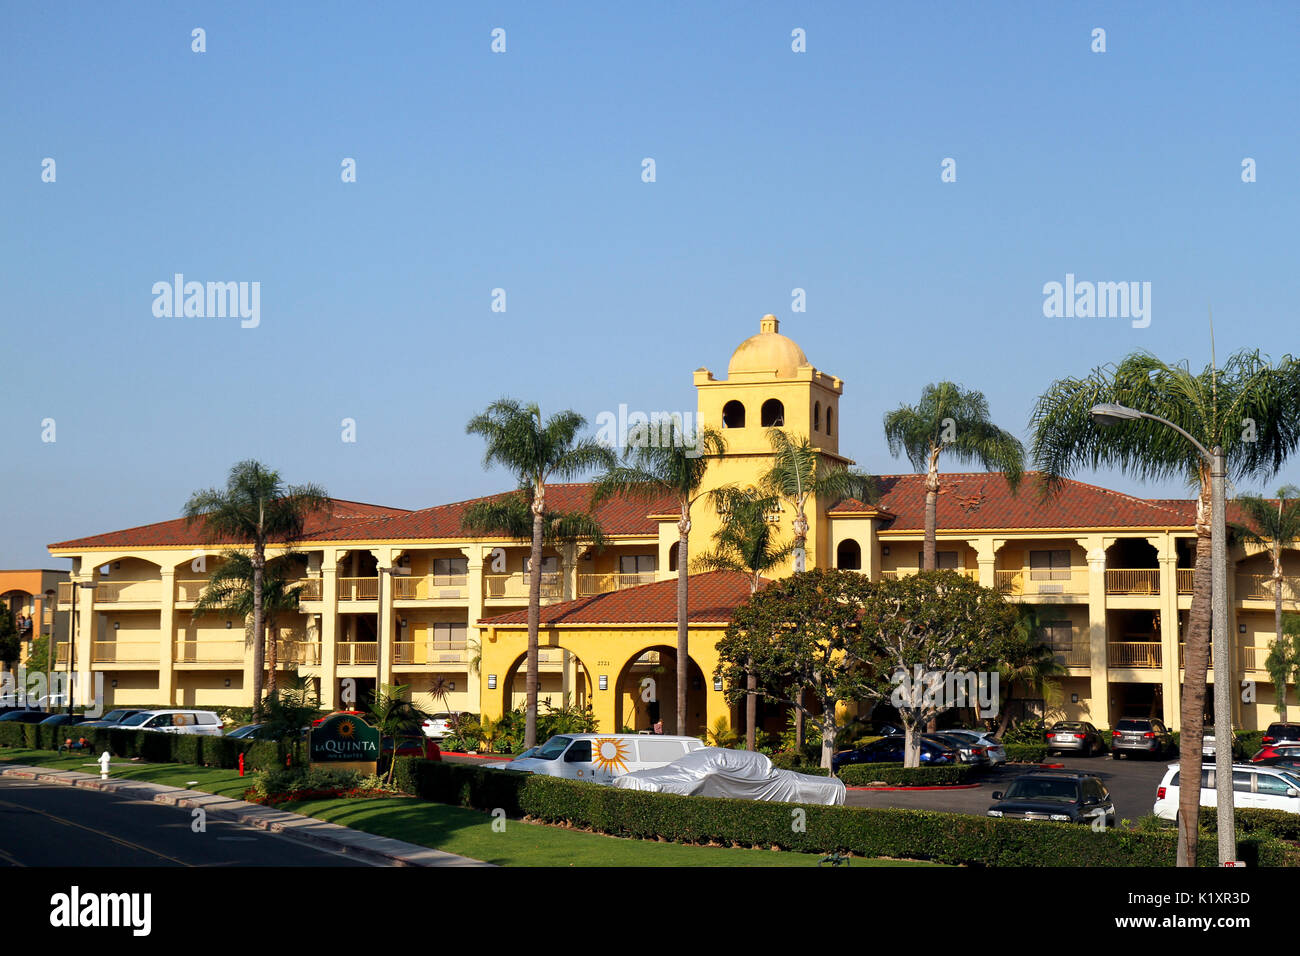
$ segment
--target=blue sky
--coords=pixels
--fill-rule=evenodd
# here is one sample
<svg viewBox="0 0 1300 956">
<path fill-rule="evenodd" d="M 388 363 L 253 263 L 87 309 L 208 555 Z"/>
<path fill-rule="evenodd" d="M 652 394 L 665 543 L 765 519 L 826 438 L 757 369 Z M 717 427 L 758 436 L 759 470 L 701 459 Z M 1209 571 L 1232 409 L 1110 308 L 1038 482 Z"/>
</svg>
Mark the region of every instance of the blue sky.
<svg viewBox="0 0 1300 956">
<path fill-rule="evenodd" d="M 771 311 L 819 368 L 845 379 L 840 449 L 878 474 L 909 470 L 886 450 L 881 415 L 945 377 L 985 391 L 998 422 L 1024 435 L 1033 400 L 1052 382 L 1143 348 L 1200 366 L 1209 360 L 1208 308 L 1213 307 L 1219 357 L 1248 346 L 1279 356 L 1296 348 L 1297 99 L 1300 4 L 706 4 L 6 4 L 0 12 L 0 303 L 8 346 L 0 418 L 6 449 L 0 567 L 62 566 L 44 551 L 48 542 L 175 517 L 191 490 L 222 482 L 231 463 L 252 456 L 342 497 L 416 508 L 509 487 L 506 476 L 482 472 L 480 440 L 464 435 L 465 421 L 499 395 L 539 401 L 544 410 L 694 409 L 693 368 L 724 373 L 731 351 Z M 155 318 L 152 285 L 181 272 L 190 280 L 261 282 L 261 325 L 245 330 L 235 318 Z M 1151 281 L 1152 320 L 1044 318 L 1042 286 L 1070 274 L 1097 281 Z M 1184 495 L 1185 488 L 1100 475 L 1098 481 L 1142 495 Z M 491 313 L 491 289 L 506 289 L 507 313 Z M 957 182 L 939 181 L 943 158 L 957 160 Z M 340 182 L 343 158 L 356 159 L 357 183 Z M 1258 182 L 1241 182 L 1242 158 L 1257 161 Z M 1300 458 L 1266 486 L 1300 479 Z M 794 287 L 806 289 L 807 312 L 791 314 Z M 506 53 L 490 52 L 493 28 L 506 29 Z M 641 182 L 642 158 L 655 158 L 657 182 Z M 807 53 L 791 52 L 792 29 L 806 30 Z M 341 442 L 341 419 L 356 420 L 356 443 Z M 206 30 L 206 53 L 191 52 L 193 28 Z M 1106 29 L 1106 53 L 1090 50 L 1095 27 Z M 41 182 L 43 158 L 56 160 L 56 182 Z M 42 420 L 54 419 L 57 441 L 42 442 Z"/>
</svg>

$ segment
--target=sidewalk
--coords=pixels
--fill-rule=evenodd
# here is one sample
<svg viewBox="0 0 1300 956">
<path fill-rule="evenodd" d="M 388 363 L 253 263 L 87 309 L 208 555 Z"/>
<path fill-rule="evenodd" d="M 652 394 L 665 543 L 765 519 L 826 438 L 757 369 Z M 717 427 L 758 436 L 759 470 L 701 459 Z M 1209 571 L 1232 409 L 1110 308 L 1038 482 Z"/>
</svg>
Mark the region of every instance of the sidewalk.
<svg viewBox="0 0 1300 956">
<path fill-rule="evenodd" d="M 0 776 L 4 776 L 101 791 L 186 809 L 202 808 L 209 815 L 385 865 L 438 867 L 447 866 L 490 866 L 481 861 L 352 829 L 281 810 L 199 791 L 132 780 L 116 779 L 101 780 L 98 774 L 54 770 L 38 767 L 10 764 L 0 768 Z"/>
</svg>

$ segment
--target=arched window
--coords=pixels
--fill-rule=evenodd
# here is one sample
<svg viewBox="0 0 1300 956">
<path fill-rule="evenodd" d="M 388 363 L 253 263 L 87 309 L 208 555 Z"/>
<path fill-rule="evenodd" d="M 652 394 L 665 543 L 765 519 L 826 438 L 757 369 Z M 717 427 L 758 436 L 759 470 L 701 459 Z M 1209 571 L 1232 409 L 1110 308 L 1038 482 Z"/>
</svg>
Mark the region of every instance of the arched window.
<svg viewBox="0 0 1300 956">
<path fill-rule="evenodd" d="M 821 425 L 821 409 L 820 402 L 816 402 L 814 406 L 813 423 L 813 430 L 815 431 L 820 429 Z"/>
<path fill-rule="evenodd" d="M 784 412 L 783 405 L 778 399 L 769 399 L 762 404 L 761 411 L 761 427 L 784 427 Z"/>
<path fill-rule="evenodd" d="M 745 428 L 745 407 L 740 401 L 732 400 L 725 404 L 722 411 L 722 423 L 724 428 Z"/>
<path fill-rule="evenodd" d="M 671 545 L 669 551 L 669 572 L 675 572 L 678 568 L 678 554 L 679 542 Z"/>
<path fill-rule="evenodd" d="M 861 570 L 861 547 L 854 539 L 846 539 L 838 545 L 836 566 L 840 569 L 855 570 Z"/>
<path fill-rule="evenodd" d="M 834 435 L 833 422 L 833 408 L 828 406 L 826 410 L 826 435 Z"/>
</svg>

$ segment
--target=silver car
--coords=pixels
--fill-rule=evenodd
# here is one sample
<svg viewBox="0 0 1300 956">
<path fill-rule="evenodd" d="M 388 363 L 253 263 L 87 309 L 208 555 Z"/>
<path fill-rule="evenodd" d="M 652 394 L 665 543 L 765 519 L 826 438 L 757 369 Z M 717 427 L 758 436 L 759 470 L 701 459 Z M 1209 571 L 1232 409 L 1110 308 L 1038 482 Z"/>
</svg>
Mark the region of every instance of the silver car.
<svg viewBox="0 0 1300 956">
<path fill-rule="evenodd" d="M 976 729 L 943 730 L 946 736 L 959 738 L 971 741 L 974 745 L 985 747 L 985 755 L 989 765 L 1005 764 L 1007 760 L 1005 748 L 990 732 Z"/>
</svg>

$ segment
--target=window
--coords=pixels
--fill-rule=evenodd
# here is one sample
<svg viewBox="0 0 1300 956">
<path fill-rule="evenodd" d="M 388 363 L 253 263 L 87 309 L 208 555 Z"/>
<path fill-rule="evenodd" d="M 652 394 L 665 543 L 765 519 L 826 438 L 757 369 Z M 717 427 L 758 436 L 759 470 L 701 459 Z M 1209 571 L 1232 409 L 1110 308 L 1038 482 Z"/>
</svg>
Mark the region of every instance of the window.
<svg viewBox="0 0 1300 956">
<path fill-rule="evenodd" d="M 678 550 L 680 542 L 678 542 L 671 545 L 669 551 L 669 564 L 668 571 L 678 571 Z"/>
<path fill-rule="evenodd" d="M 564 756 L 564 762 L 568 763 L 573 762 L 577 762 L 590 763 L 592 759 L 592 749 L 590 740 L 580 740 L 573 743 Z"/>
<path fill-rule="evenodd" d="M 684 752 L 681 742 L 669 740 L 657 740 L 650 737 L 639 741 L 641 761 L 646 763 L 663 762 L 667 763 L 682 757 Z"/>
<path fill-rule="evenodd" d="M 828 436 L 833 434 L 833 409 L 828 406 L 826 410 L 826 424 L 825 431 Z"/>
<path fill-rule="evenodd" d="M 784 412 L 783 405 L 778 399 L 768 399 L 761 407 L 761 427 L 784 427 Z"/>
<path fill-rule="evenodd" d="M 188 726 L 196 724 L 195 715 L 187 713 L 177 713 L 172 716 L 172 722 L 173 726 Z"/>
<path fill-rule="evenodd" d="M 552 573 L 557 573 L 559 569 L 557 556 L 544 556 L 542 559 L 542 565 L 541 570 L 543 574 Z M 524 560 L 524 572 L 530 571 L 530 559 L 526 557 Z"/>
<path fill-rule="evenodd" d="M 815 402 L 814 406 L 813 423 L 813 430 L 819 430 L 821 425 L 821 407 L 820 402 Z"/>
<path fill-rule="evenodd" d="M 466 647 L 467 631 L 467 623 L 434 623 L 431 627 L 430 631 L 433 647 L 444 649 L 462 649 Z"/>
<path fill-rule="evenodd" d="M 1030 552 L 1031 580 L 1068 580 L 1070 576 L 1070 552 L 1067 548 L 1063 550 L 1034 550 Z"/>
<path fill-rule="evenodd" d="M 655 555 L 621 555 L 619 561 L 619 574 L 651 574 L 655 572 L 657 560 Z"/>
<path fill-rule="evenodd" d="M 1288 781 L 1281 777 L 1271 775 L 1259 774 L 1257 778 L 1258 793 L 1279 796 L 1286 796 L 1287 789 L 1295 789 Z"/>
<path fill-rule="evenodd" d="M 534 758 L 540 760 L 556 760 L 563 754 L 573 738 L 566 736 L 558 736 L 550 739 L 534 754 Z"/>
<path fill-rule="evenodd" d="M 731 400 L 724 405 L 722 413 L 722 423 L 724 428 L 745 428 L 745 407 L 740 401 Z"/>
<path fill-rule="evenodd" d="M 455 583 L 452 579 L 466 576 L 468 572 L 468 558 L 462 557 L 458 558 L 434 558 L 433 563 L 434 585 L 445 585 Z"/>
<path fill-rule="evenodd" d="M 936 551 L 936 569 L 945 570 L 958 570 L 958 563 L 957 559 L 958 555 L 956 551 Z M 917 551 L 917 568 L 924 568 L 924 551 Z"/>
<path fill-rule="evenodd" d="M 837 546 L 837 567 L 841 569 L 856 570 L 861 570 L 861 546 L 853 539 L 846 539 Z"/>
<path fill-rule="evenodd" d="M 1246 772 L 1233 772 L 1233 788 L 1235 792 L 1241 792 L 1248 793 L 1252 792 L 1252 778 L 1254 774 Z"/>
<path fill-rule="evenodd" d="M 146 726 L 150 728 L 157 728 L 172 726 L 172 715 L 168 714 L 163 714 L 154 717 L 148 721 Z"/>
<path fill-rule="evenodd" d="M 1073 650 L 1073 627 L 1069 620 L 1053 621 L 1044 623 L 1042 630 L 1049 646 L 1056 651 L 1068 652 Z"/>
</svg>

